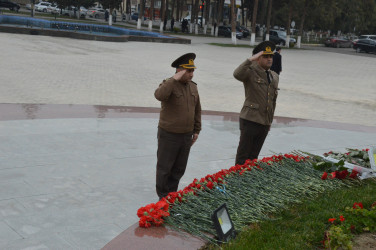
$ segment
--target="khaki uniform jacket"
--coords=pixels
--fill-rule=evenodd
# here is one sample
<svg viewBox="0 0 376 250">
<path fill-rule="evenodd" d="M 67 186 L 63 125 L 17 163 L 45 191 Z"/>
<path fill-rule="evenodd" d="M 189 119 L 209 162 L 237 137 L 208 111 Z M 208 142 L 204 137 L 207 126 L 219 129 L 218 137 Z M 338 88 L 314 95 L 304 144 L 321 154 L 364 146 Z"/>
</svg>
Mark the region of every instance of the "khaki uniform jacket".
<svg viewBox="0 0 376 250">
<path fill-rule="evenodd" d="M 240 118 L 264 125 L 271 125 L 273 119 L 276 106 L 276 101 L 278 94 L 278 89 L 279 75 L 269 69 L 271 81 L 270 85 L 267 79 L 267 75 L 264 69 L 258 65 L 255 61 L 251 62 L 248 59 L 240 65 L 234 72 L 234 77 L 239 81 L 243 82 L 245 90 L 245 100 L 240 114 Z"/>
<path fill-rule="evenodd" d="M 159 127 L 171 133 L 186 133 L 191 132 L 199 134 L 201 127 L 201 106 L 197 86 L 194 82 L 182 83 L 172 78 L 170 78 L 163 81 L 156 90 L 154 94 L 157 100 L 161 101 L 161 109 L 160 114 Z"/>
</svg>

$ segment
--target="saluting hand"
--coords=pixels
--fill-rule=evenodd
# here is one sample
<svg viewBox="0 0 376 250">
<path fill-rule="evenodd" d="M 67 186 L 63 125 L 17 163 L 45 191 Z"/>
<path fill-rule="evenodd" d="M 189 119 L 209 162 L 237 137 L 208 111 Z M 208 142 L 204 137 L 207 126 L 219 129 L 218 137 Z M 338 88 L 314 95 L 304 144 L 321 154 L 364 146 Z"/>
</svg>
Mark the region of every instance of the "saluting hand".
<svg viewBox="0 0 376 250">
<path fill-rule="evenodd" d="M 263 51 L 261 51 L 259 52 L 248 59 L 248 60 L 253 61 L 257 60 L 263 53 Z"/>
<path fill-rule="evenodd" d="M 192 139 L 192 145 L 195 143 L 198 138 L 198 134 L 193 134 Z"/>
<path fill-rule="evenodd" d="M 186 69 L 182 70 L 176 73 L 173 77 L 175 80 L 179 81 L 186 72 Z"/>
</svg>

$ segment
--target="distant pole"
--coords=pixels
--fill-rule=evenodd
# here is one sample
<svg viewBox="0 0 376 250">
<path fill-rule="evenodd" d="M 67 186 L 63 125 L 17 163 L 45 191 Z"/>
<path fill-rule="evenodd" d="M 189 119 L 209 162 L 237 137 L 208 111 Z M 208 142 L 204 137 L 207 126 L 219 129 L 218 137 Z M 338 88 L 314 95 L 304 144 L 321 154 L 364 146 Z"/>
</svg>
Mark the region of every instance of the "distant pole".
<svg viewBox="0 0 376 250">
<path fill-rule="evenodd" d="M 31 17 L 34 17 L 35 9 L 35 0 L 31 0 Z"/>
<path fill-rule="evenodd" d="M 269 41 L 269 37 L 270 25 L 271 16 L 272 8 L 272 0 L 269 0 L 268 7 L 267 21 L 266 30 L 265 40 L 268 41 Z"/>
<path fill-rule="evenodd" d="M 236 38 L 237 40 L 236 35 L 236 28 L 235 5 L 235 0 L 231 0 L 231 30 L 232 40 L 232 44 L 236 45 L 237 43 Z"/>
<path fill-rule="evenodd" d="M 255 0 L 254 3 L 253 9 L 252 24 L 252 31 L 251 36 L 250 45 L 253 46 L 255 45 L 256 31 L 256 21 L 258 5 L 258 0 Z"/>
</svg>

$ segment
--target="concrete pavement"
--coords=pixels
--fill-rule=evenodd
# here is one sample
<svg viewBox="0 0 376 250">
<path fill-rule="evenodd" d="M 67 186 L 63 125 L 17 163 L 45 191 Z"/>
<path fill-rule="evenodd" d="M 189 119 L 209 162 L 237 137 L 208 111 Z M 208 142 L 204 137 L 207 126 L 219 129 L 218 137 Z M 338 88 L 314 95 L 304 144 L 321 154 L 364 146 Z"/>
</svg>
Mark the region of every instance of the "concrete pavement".
<svg viewBox="0 0 376 250">
<path fill-rule="evenodd" d="M 192 149 L 186 173 L 181 182 L 181 189 L 193 180 L 232 166 L 239 137 L 237 118 L 244 96 L 242 85 L 232 77 L 233 69 L 250 55 L 251 49 L 212 46 L 207 43 L 230 43 L 229 39 L 219 38 L 191 37 L 192 45 L 163 44 L 134 42 L 124 43 L 98 42 L 49 37 L 21 35 L 0 33 L 0 76 L 0 226 L 0 249 L 99 249 L 125 229 L 137 222 L 136 212 L 138 208 L 158 199 L 155 192 L 156 135 L 159 103 L 153 98 L 153 92 L 161 80 L 174 74 L 170 64 L 178 55 L 188 52 L 197 52 L 195 80 L 198 84 L 203 109 L 231 112 L 227 113 L 207 112 L 203 119 L 203 129 L 198 141 Z M 373 69 L 374 59 L 307 50 L 283 50 L 283 71 L 281 77 L 276 118 L 261 154 L 265 156 L 278 152 L 284 153 L 299 149 L 315 153 L 322 153 L 331 150 L 344 151 L 346 147 L 363 148 L 376 144 L 376 110 L 374 81 L 376 74 Z M 289 119 L 279 117 L 295 117 Z"/>
</svg>

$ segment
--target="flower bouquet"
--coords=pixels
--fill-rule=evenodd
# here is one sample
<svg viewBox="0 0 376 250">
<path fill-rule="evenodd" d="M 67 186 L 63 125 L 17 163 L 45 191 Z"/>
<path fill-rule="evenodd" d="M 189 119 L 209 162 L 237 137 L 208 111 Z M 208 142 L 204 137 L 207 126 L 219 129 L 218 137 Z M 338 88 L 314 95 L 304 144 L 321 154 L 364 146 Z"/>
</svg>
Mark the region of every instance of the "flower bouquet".
<svg viewBox="0 0 376 250">
<path fill-rule="evenodd" d="M 275 213 L 287 208 L 293 204 L 300 203 L 307 199 L 311 199 L 326 191 L 353 184 L 352 178 L 356 178 L 357 172 L 339 174 L 344 178 L 328 178 L 326 182 L 322 180 L 323 170 L 312 167 L 325 159 L 317 156 L 313 157 L 298 153 L 293 154 L 275 155 L 258 160 L 248 160 L 242 165 L 236 165 L 200 179 L 196 179 L 182 190 L 169 194 L 156 204 L 150 204 L 139 209 L 137 214 L 140 218 L 139 224 L 141 227 L 160 226 L 164 224 L 177 230 L 182 230 L 215 243 L 214 237 L 216 233 L 211 218 L 212 212 L 225 202 L 236 230 L 255 222 L 271 219 L 270 214 Z"/>
</svg>

